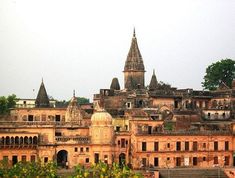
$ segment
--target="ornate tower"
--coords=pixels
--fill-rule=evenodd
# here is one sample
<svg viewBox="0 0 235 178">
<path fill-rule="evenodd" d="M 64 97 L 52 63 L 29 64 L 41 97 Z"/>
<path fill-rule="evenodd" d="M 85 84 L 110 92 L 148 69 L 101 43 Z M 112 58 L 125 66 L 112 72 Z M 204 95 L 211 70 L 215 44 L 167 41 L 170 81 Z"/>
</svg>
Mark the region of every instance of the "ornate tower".
<svg viewBox="0 0 235 178">
<path fill-rule="evenodd" d="M 124 72 L 124 83 L 125 89 L 131 90 L 134 89 L 142 89 L 145 87 L 144 78 L 145 69 L 142 57 L 138 47 L 135 31 L 135 28 L 134 30 L 131 45 L 127 58 L 125 63 Z"/>
<path fill-rule="evenodd" d="M 44 108 L 50 107 L 49 100 L 46 90 L 44 85 L 43 80 L 42 80 L 38 93 L 35 103 L 36 108 L 37 107 Z"/>
<path fill-rule="evenodd" d="M 81 111 L 77 103 L 77 98 L 75 96 L 75 90 L 73 93 L 73 96 L 67 108 L 65 118 L 66 122 L 75 122 L 79 123 L 80 126 L 83 118 L 82 117 Z"/>
</svg>

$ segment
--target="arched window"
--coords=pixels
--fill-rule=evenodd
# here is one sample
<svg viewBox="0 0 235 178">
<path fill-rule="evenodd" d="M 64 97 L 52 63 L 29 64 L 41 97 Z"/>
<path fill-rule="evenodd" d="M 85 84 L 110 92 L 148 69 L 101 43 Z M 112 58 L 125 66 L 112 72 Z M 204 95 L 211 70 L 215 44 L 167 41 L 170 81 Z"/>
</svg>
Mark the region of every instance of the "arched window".
<svg viewBox="0 0 235 178">
<path fill-rule="evenodd" d="M 20 141 L 18 136 L 16 136 L 15 139 L 15 144 L 18 145 L 19 145 L 19 143 Z"/>
<path fill-rule="evenodd" d="M 10 145 L 10 137 L 8 135 L 6 138 L 6 145 Z"/>
<path fill-rule="evenodd" d="M 1 140 L 0 144 L 1 142 L 1 145 L 3 145 L 5 144 L 5 137 L 2 137 Z"/>
<path fill-rule="evenodd" d="M 29 144 L 32 144 L 33 142 L 33 141 L 32 137 L 29 137 Z"/>
<path fill-rule="evenodd" d="M 24 144 L 23 137 L 20 137 L 20 145 L 23 145 Z"/>
<path fill-rule="evenodd" d="M 29 144 L 29 141 L 27 135 L 25 138 L 24 136 L 24 144 L 27 144 L 25 145 Z"/>
<path fill-rule="evenodd" d="M 37 137 L 35 135 L 33 138 L 33 144 L 36 145 L 38 141 Z"/>
<path fill-rule="evenodd" d="M 14 137 L 11 137 L 10 144 L 13 145 L 14 145 L 15 141 Z"/>
</svg>

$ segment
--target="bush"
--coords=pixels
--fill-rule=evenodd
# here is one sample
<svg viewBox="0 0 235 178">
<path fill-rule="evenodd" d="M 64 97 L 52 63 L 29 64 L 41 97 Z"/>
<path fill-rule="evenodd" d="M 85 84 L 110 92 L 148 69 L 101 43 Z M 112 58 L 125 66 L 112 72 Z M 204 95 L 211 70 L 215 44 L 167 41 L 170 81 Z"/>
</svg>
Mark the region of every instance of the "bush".
<svg viewBox="0 0 235 178">
<path fill-rule="evenodd" d="M 18 162 L 18 163 L 11 167 L 9 165 L 7 161 L 6 160 L 2 160 L 0 163 L 0 177 L 5 178 L 55 178 L 57 177 L 56 170 L 57 168 L 55 163 L 51 162 L 44 164 L 39 161 L 37 162 Z"/>
<path fill-rule="evenodd" d="M 80 164 L 75 167 L 75 175 L 72 176 L 72 178 L 94 178 L 92 177 L 101 178 L 141 178 L 143 177 L 140 173 L 136 173 L 129 168 L 129 167 L 125 165 L 121 167 L 117 163 L 113 163 L 111 166 L 105 163 L 101 162 L 98 162 L 100 163 L 94 165 L 89 168 L 86 168 Z"/>
</svg>

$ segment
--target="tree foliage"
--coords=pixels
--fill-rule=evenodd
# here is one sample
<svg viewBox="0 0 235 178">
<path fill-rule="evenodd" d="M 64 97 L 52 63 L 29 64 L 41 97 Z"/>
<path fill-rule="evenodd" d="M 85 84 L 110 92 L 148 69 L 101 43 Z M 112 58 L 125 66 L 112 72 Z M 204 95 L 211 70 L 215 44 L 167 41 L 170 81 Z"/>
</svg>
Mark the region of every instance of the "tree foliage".
<svg viewBox="0 0 235 178">
<path fill-rule="evenodd" d="M 54 178 L 58 177 L 56 173 L 56 168 L 57 168 L 55 163 L 50 162 L 46 164 L 41 163 L 40 161 L 36 162 L 19 162 L 13 166 L 9 166 L 8 161 L 9 160 L 2 160 L 0 163 L 0 177 L 3 178 Z"/>
<path fill-rule="evenodd" d="M 0 114 L 4 114 L 9 113 L 10 109 L 10 108 L 14 108 L 16 104 L 16 95 L 14 94 L 10 95 L 8 97 L 2 96 L 0 98 Z"/>
<path fill-rule="evenodd" d="M 206 68 L 206 73 L 204 77 L 204 82 L 202 82 L 202 87 L 203 85 L 204 89 L 214 90 L 218 88 L 220 84 L 224 83 L 229 87 L 231 87 L 232 81 L 235 77 L 235 61 L 231 59 L 223 59 L 215 63 L 213 63 Z"/>
<path fill-rule="evenodd" d="M 84 104 L 88 104 L 89 103 L 89 99 L 84 97 L 77 97 L 77 101 L 79 105 Z M 67 107 L 68 106 L 70 101 L 66 101 L 65 100 L 61 101 L 57 101 L 56 103 L 56 107 Z"/>
<path fill-rule="evenodd" d="M 125 165 L 121 167 L 116 163 L 113 163 L 111 166 L 105 163 L 101 162 L 98 162 L 100 163 L 94 165 L 89 168 L 85 168 L 85 167 L 81 165 L 77 165 L 75 168 L 75 175 L 72 176 L 72 178 L 94 178 L 92 177 L 101 178 L 143 178 L 143 177 L 140 173 L 136 173 L 129 168 L 129 167 Z"/>
</svg>

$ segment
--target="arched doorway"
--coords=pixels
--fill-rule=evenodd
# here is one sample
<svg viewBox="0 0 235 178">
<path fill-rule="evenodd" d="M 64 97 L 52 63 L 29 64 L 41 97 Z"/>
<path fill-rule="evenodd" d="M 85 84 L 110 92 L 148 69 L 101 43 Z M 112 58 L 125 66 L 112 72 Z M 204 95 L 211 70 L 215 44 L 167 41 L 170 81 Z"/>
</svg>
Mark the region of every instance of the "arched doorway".
<svg viewBox="0 0 235 178">
<path fill-rule="evenodd" d="M 66 162 L 68 161 L 68 152 L 66 150 L 62 150 L 58 152 L 57 155 L 57 165 L 63 168 L 67 167 L 66 166 Z"/>
<path fill-rule="evenodd" d="M 119 165 L 122 166 L 126 164 L 126 155 L 123 153 L 122 152 L 119 156 Z"/>
</svg>

